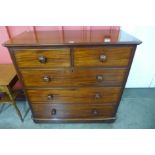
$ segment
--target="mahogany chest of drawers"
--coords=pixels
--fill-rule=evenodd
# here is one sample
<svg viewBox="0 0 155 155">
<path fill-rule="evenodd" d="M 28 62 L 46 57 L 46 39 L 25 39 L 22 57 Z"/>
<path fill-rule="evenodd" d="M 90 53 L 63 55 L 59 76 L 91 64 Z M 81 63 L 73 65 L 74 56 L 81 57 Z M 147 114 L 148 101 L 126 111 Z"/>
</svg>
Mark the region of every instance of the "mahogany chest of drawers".
<svg viewBox="0 0 155 155">
<path fill-rule="evenodd" d="M 25 93 L 32 112 L 32 117 L 35 122 L 55 122 L 59 121 L 64 122 L 85 122 L 108 121 L 115 120 L 118 107 L 129 72 L 137 45 L 141 43 L 139 40 L 129 35 L 122 31 L 112 31 L 111 33 L 101 30 L 83 31 L 82 33 L 78 30 L 55 31 L 25 32 L 17 36 L 4 44 L 8 48 L 19 77 L 23 84 Z"/>
</svg>

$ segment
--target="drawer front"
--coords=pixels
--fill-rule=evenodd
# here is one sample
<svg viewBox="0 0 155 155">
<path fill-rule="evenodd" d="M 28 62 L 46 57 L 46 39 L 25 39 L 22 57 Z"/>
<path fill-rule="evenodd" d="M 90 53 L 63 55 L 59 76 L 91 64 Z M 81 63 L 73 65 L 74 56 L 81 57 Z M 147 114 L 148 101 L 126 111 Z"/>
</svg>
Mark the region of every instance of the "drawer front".
<svg viewBox="0 0 155 155">
<path fill-rule="evenodd" d="M 70 50 L 66 48 L 67 49 L 46 49 L 48 50 L 32 49 L 16 50 L 15 52 L 15 56 L 17 64 L 20 67 L 44 67 L 42 68 L 51 67 L 69 67 L 70 65 Z"/>
<path fill-rule="evenodd" d="M 36 118 L 51 119 L 49 118 L 54 119 L 71 118 L 94 118 L 103 117 L 103 118 L 113 117 L 115 113 L 115 106 L 110 105 L 106 105 L 108 106 L 97 104 L 99 105 L 90 105 L 84 104 L 86 105 L 78 104 L 76 106 L 69 104 L 33 104 L 32 103 L 33 115 Z"/>
<path fill-rule="evenodd" d="M 21 70 L 25 86 L 30 87 L 39 87 L 37 86 L 44 87 L 49 87 L 54 86 L 52 87 L 65 86 L 86 86 L 95 85 L 99 86 L 106 85 L 113 85 L 118 86 L 122 85 L 122 84 L 126 70 L 124 69 L 95 69 L 97 70 L 89 69 L 78 69 L 73 71 L 69 69 L 65 69 L 67 70 Z"/>
<path fill-rule="evenodd" d="M 49 103 L 53 104 L 54 103 L 62 104 L 60 103 L 72 103 L 70 104 L 82 103 L 86 104 L 87 103 L 111 103 L 116 104 L 118 101 L 120 95 L 121 87 L 104 87 L 106 88 L 98 87 L 93 88 L 91 87 L 87 87 L 89 88 L 84 88 L 66 89 L 39 89 L 27 90 L 28 95 L 31 102 Z"/>
<path fill-rule="evenodd" d="M 75 48 L 74 59 L 75 59 L 74 64 L 76 66 L 89 66 L 87 67 L 100 66 L 98 67 L 106 66 L 104 67 L 108 66 L 112 67 L 113 66 L 128 66 L 130 56 L 132 51 L 132 47 L 118 47 L 120 48 L 115 47 L 115 48 L 110 47 L 104 48 Z"/>
</svg>

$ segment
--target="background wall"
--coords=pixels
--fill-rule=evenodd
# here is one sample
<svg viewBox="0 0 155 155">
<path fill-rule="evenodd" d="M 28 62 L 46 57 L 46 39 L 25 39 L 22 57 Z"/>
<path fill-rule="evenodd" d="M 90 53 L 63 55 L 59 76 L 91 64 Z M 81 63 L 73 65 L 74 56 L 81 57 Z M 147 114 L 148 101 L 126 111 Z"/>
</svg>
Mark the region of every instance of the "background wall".
<svg viewBox="0 0 155 155">
<path fill-rule="evenodd" d="M 121 29 L 135 36 L 142 41 L 142 44 L 138 46 L 137 47 L 136 53 L 134 58 L 130 73 L 128 79 L 126 86 L 126 87 L 130 88 L 137 87 L 135 88 L 148 87 L 155 87 L 155 27 L 140 27 L 142 26 L 132 27 L 122 26 Z"/>
<path fill-rule="evenodd" d="M 132 27 L 122 26 L 121 29 L 135 36 L 140 39 L 143 43 L 137 47 L 137 49 L 133 62 L 131 69 L 126 86 L 128 88 L 136 88 L 151 87 L 155 87 L 155 48 L 154 44 L 155 38 L 155 27 Z M 1 45 L 4 42 L 10 38 L 24 31 L 28 31 L 51 30 L 73 29 L 78 29 L 82 30 L 85 29 L 89 30 L 94 28 L 97 29 L 104 28 L 101 26 L 102 27 L 80 26 L 73 26 L 75 27 L 67 26 L 51 26 L 53 27 L 48 26 L 44 27 L 40 26 L 10 26 L 8 27 L 4 26 L 0 26 L 0 63 L 1 64 L 6 63 L 4 64 L 12 63 L 8 52 L 6 48 L 2 46 Z M 114 27 L 105 27 L 108 28 L 114 28 Z M 115 28 L 119 28 L 120 27 L 116 27 Z"/>
</svg>

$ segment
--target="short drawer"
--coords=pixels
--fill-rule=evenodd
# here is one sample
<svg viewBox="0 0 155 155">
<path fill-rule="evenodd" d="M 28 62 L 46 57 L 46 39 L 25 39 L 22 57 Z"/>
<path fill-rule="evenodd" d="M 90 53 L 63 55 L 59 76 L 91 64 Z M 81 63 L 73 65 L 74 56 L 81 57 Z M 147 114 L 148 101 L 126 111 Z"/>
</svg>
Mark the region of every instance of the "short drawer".
<svg viewBox="0 0 155 155">
<path fill-rule="evenodd" d="M 66 104 L 51 104 L 53 105 L 47 104 L 32 104 L 33 116 L 35 118 L 49 119 L 51 118 L 55 119 L 72 118 L 93 118 L 104 117 L 113 117 L 115 114 L 115 106 L 109 105 L 99 105 L 101 104 L 95 105 L 86 105 L 79 104 L 75 106 L 74 105 Z"/>
<path fill-rule="evenodd" d="M 20 67 L 37 67 L 42 68 L 51 67 L 69 67 L 70 65 L 70 50 L 68 48 L 65 48 L 61 49 L 23 49 L 17 50 L 14 52 L 16 60 L 17 65 Z"/>
<path fill-rule="evenodd" d="M 67 103 L 76 104 L 81 103 L 85 104 L 90 103 L 90 104 L 97 103 L 111 103 L 116 104 L 118 101 L 120 96 L 121 88 L 122 87 L 90 87 L 84 88 L 80 87 L 82 88 L 68 89 L 33 89 L 27 90 L 27 93 L 31 102 L 49 103 L 53 104 L 54 103 L 60 104 L 63 103 Z"/>
<path fill-rule="evenodd" d="M 103 48 L 75 48 L 74 51 L 74 65 L 77 66 L 89 66 L 91 67 L 96 66 L 101 67 L 106 66 L 104 67 L 110 66 L 108 67 L 117 66 L 115 67 L 122 66 L 128 66 L 129 61 L 131 53 L 132 53 L 132 47 L 105 47 Z"/>
<path fill-rule="evenodd" d="M 127 70 L 123 69 L 77 69 L 73 70 L 69 69 L 64 70 L 58 69 L 60 70 L 21 70 L 22 75 L 23 77 L 24 83 L 26 87 L 51 87 L 51 86 L 55 87 L 68 86 L 90 86 L 95 85 L 100 86 L 105 85 L 103 86 L 109 85 L 118 86 L 122 85 L 124 78 L 124 76 Z"/>
</svg>

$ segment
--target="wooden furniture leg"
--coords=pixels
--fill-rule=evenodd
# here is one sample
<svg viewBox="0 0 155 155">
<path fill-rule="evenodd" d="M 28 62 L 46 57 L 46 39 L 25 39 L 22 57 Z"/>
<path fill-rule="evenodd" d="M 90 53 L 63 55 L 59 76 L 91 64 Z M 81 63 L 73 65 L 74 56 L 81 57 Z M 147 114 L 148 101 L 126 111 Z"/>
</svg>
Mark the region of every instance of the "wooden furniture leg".
<svg viewBox="0 0 155 155">
<path fill-rule="evenodd" d="M 12 93 L 12 92 L 11 88 L 8 86 L 6 86 L 5 90 L 6 88 L 6 92 L 10 99 L 15 109 L 17 114 L 23 123 L 23 119 L 21 113 L 16 104 L 15 98 L 17 97 Z"/>
</svg>

